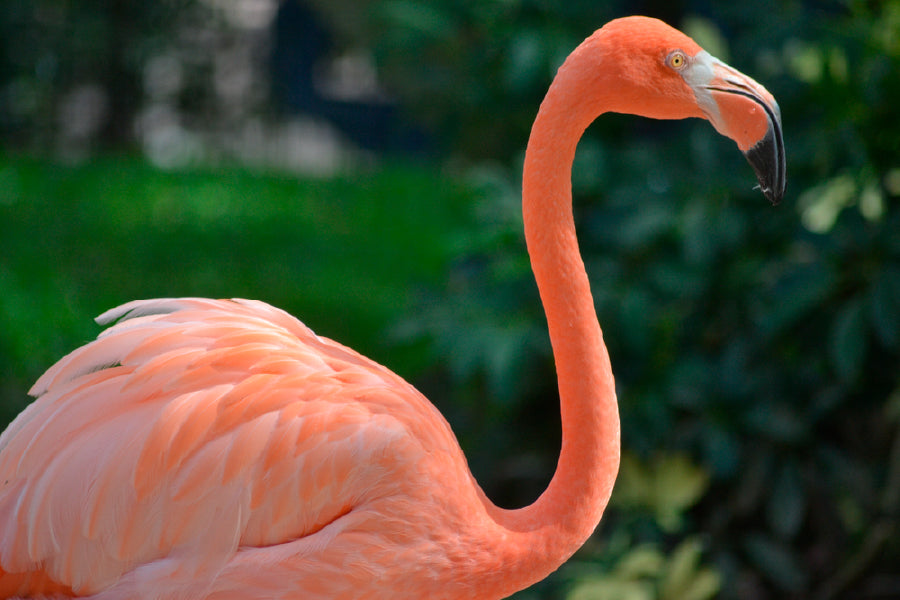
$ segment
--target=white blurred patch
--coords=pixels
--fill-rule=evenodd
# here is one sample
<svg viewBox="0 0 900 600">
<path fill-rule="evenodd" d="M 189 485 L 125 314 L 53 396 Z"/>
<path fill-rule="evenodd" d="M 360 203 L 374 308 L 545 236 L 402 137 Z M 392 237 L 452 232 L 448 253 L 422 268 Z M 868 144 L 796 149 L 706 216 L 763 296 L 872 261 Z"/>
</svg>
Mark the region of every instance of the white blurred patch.
<svg viewBox="0 0 900 600">
<path fill-rule="evenodd" d="M 108 100 L 104 87 L 91 83 L 85 83 L 77 86 L 65 94 L 59 105 L 57 117 L 59 130 L 60 149 L 63 155 L 73 158 L 77 158 L 89 152 L 91 143 L 104 125 L 108 110 Z"/>
</svg>

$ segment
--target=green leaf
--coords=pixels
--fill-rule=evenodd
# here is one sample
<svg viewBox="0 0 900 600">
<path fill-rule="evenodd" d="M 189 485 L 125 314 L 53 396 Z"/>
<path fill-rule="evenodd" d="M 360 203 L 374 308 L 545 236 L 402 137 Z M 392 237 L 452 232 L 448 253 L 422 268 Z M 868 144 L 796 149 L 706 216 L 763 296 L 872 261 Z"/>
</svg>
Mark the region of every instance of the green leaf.
<svg viewBox="0 0 900 600">
<path fill-rule="evenodd" d="M 647 465 L 638 460 L 632 453 L 626 452 L 622 454 L 619 474 L 615 489 L 614 502 L 618 505 L 652 510 L 657 523 L 664 531 L 673 532 L 681 527 L 683 513 L 697 502 L 707 490 L 709 483 L 709 473 L 694 463 L 684 454 L 665 455 L 655 458 L 651 464 Z"/>
<path fill-rule="evenodd" d="M 722 576 L 717 572 L 709 568 L 702 568 L 695 575 L 689 586 L 684 590 L 677 600 L 708 600 L 716 596 L 721 589 L 722 581 Z"/>
<path fill-rule="evenodd" d="M 783 538 L 793 538 L 798 532 L 802 524 L 806 509 L 806 495 L 796 465 L 792 462 L 788 462 L 780 468 L 771 493 L 767 507 L 767 519 L 771 528 Z"/>
<path fill-rule="evenodd" d="M 869 298 L 869 312 L 872 325 L 875 333 L 883 344 L 889 348 L 896 348 L 900 342 L 900 269 L 890 268 L 884 271 L 873 286 Z"/>
<path fill-rule="evenodd" d="M 681 543 L 673 552 L 670 557 L 665 576 L 661 584 L 661 595 L 666 598 L 682 598 L 681 594 L 689 585 L 699 563 L 702 550 L 701 544 L 695 539 L 688 539 Z"/>
<path fill-rule="evenodd" d="M 714 475 L 723 476 L 731 476 L 738 469 L 740 462 L 740 443 L 734 432 L 730 432 L 715 424 L 710 424 L 705 428 L 705 432 L 701 440 L 703 447 L 703 461 L 706 466 L 712 469 Z"/>
<path fill-rule="evenodd" d="M 707 600 L 715 595 L 721 587 L 721 576 L 710 568 L 699 568 L 702 551 L 702 544 L 695 538 L 689 538 L 681 543 L 671 554 L 667 567 L 666 574 L 660 585 L 660 598 L 664 600 Z"/>
<path fill-rule="evenodd" d="M 659 575 L 665 563 L 665 558 L 658 549 L 650 545 L 643 545 L 635 548 L 627 553 L 617 564 L 615 570 L 617 575 L 627 579 L 636 579 L 648 577 L 655 577 Z"/>
<path fill-rule="evenodd" d="M 646 247 L 652 243 L 654 239 L 673 228 L 676 217 L 670 203 L 646 201 L 641 205 L 641 209 L 630 214 L 623 220 L 619 229 L 614 233 L 625 250 L 637 250 Z"/>
<path fill-rule="evenodd" d="M 621 454 L 619 473 L 617 477 L 612 500 L 617 505 L 629 507 L 647 506 L 652 493 L 653 483 L 652 476 L 647 467 L 637 459 L 634 454 L 626 451 Z"/>
<path fill-rule="evenodd" d="M 544 75 L 544 63 L 542 59 L 545 55 L 543 40 L 539 33 L 533 30 L 524 30 L 516 34 L 512 39 L 507 50 L 507 62 L 505 72 L 505 80 L 508 87 L 519 92 L 526 90 Z"/>
<path fill-rule="evenodd" d="M 761 573 L 782 590 L 790 592 L 799 592 L 807 586 L 808 580 L 799 561 L 790 548 L 762 535 L 757 534 L 749 536 L 744 545 L 748 557 Z"/>
<path fill-rule="evenodd" d="M 785 275 L 778 283 L 768 304 L 760 315 L 760 328 L 765 335 L 774 335 L 780 333 L 808 314 L 815 307 L 824 303 L 833 290 L 836 281 L 833 273 L 820 263 L 814 263 L 797 269 Z"/>
<path fill-rule="evenodd" d="M 566 600 L 655 600 L 655 594 L 651 582 L 621 580 L 609 577 L 598 577 L 580 582 L 568 595 Z"/>
<path fill-rule="evenodd" d="M 622 333 L 631 350 L 644 355 L 650 354 L 653 344 L 652 319 L 648 319 L 648 315 L 656 314 L 650 295 L 641 289 L 634 289 L 625 293 L 621 300 L 621 319 L 624 326 Z"/>
<path fill-rule="evenodd" d="M 426 4 L 411 2 L 407 0 L 394 0 L 381 5 L 383 15 L 389 19 L 396 28 L 404 28 L 418 32 L 427 36 L 437 38 L 450 35 L 458 26 L 449 12 L 437 6 Z"/>
<path fill-rule="evenodd" d="M 839 312 L 832 325 L 829 348 L 832 361 L 841 380 L 848 383 L 858 380 L 865 358 L 866 342 L 866 324 L 863 309 L 863 304 L 857 299 L 848 304 Z"/>
<path fill-rule="evenodd" d="M 655 497 L 654 501 L 657 519 L 661 527 L 667 531 L 674 531 L 680 526 L 682 513 L 697 502 L 705 492 L 709 484 L 709 477 L 707 472 L 690 461 L 686 455 L 675 455 L 662 457 L 655 465 Z"/>
</svg>

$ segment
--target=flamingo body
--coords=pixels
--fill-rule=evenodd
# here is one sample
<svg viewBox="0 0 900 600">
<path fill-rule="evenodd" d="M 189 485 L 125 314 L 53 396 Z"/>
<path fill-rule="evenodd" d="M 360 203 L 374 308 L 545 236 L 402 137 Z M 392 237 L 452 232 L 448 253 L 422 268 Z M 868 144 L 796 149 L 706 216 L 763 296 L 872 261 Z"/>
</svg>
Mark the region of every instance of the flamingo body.
<svg viewBox="0 0 900 600">
<path fill-rule="evenodd" d="M 397 375 L 335 342 L 318 337 L 293 317 L 264 303 L 242 300 L 168 299 L 131 302 L 99 317 L 113 326 L 51 367 L 30 390 L 38 398 L 0 435 L 0 598 L 88 597 L 97 600 L 265 599 L 344 600 L 497 600 L 546 577 L 581 546 L 599 522 L 611 492 L 619 462 L 619 425 L 614 379 L 575 236 L 569 179 L 577 141 L 591 120 L 608 110 L 661 118 L 703 117 L 738 144 L 756 171 L 764 195 L 776 202 L 784 192 L 784 152 L 777 103 L 761 85 L 703 52 L 691 39 L 654 18 L 633 17 L 612 21 L 583 42 L 562 65 L 538 113 L 526 152 L 523 180 L 523 212 L 526 241 L 545 312 L 558 375 L 563 434 L 559 462 L 547 490 L 530 506 L 508 511 L 492 505 L 475 482 L 449 425 L 426 399 Z"/>
<path fill-rule="evenodd" d="M 35 563 L 54 581 L 62 581 L 79 594 L 105 597 L 140 597 L 140 590 L 152 587 L 161 598 L 188 593 L 189 597 L 291 598 L 314 589 L 320 598 L 349 598 L 374 576 L 383 584 L 385 599 L 405 590 L 414 598 L 412 567 L 425 564 L 425 576 L 445 579 L 475 557 L 458 555 L 461 539 L 481 537 L 485 532 L 472 526 L 487 513 L 451 429 L 434 406 L 398 376 L 345 347 L 319 337 L 286 313 L 260 302 L 180 299 L 133 302 L 105 314 L 100 321 L 122 319 L 91 343 L 70 354 L 39 379 L 31 392 L 39 396 L 0 438 L 0 481 L 9 481 L 0 497 L 0 515 L 18 515 L 0 522 L 0 539 L 6 540 L 0 558 L 4 571 L 27 571 Z M 276 578 L 277 565 L 287 557 L 309 557 L 316 567 L 302 578 Z M 256 571 L 258 579 L 248 595 L 246 577 Z M 17 473 L 40 473 L 41 477 L 16 477 Z M 274 565 L 274 572 L 260 571 L 260 565 Z"/>
</svg>

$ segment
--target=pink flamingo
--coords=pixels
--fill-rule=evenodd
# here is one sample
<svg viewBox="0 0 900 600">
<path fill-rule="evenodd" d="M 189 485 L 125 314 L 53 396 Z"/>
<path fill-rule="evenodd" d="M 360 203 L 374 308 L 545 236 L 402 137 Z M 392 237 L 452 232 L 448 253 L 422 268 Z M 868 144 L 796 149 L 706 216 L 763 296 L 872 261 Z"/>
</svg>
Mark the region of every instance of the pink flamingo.
<svg viewBox="0 0 900 600">
<path fill-rule="evenodd" d="M 613 20 L 582 43 L 559 70 L 533 124 L 524 167 L 523 205 L 527 243 L 546 314 L 558 372 L 563 438 L 558 467 L 547 490 L 532 505 L 514 511 L 497 508 L 482 493 L 447 422 L 421 394 L 395 374 L 335 342 L 320 338 L 291 316 L 263 303 L 243 300 L 165 299 L 131 302 L 99 316 L 99 323 L 115 323 L 95 340 L 58 361 L 31 388 L 37 398 L 0 436 L 0 594 L 3 598 L 182 599 L 500 599 L 546 577 L 578 549 L 597 526 L 611 492 L 619 464 L 619 424 L 613 377 L 573 227 L 569 178 L 577 141 L 590 121 L 607 110 L 668 119 L 703 117 L 737 143 L 755 169 L 763 192 L 774 203 L 784 194 L 785 172 L 779 110 L 773 97 L 758 83 L 710 56 L 688 37 L 653 18 L 635 17 Z"/>
</svg>

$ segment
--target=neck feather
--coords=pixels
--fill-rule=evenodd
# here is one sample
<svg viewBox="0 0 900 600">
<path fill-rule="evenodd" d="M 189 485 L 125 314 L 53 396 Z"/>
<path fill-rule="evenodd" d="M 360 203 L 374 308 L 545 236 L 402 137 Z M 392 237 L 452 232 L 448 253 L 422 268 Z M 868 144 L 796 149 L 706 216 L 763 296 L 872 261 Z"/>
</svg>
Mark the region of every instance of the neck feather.
<svg viewBox="0 0 900 600">
<path fill-rule="evenodd" d="M 605 82 L 585 78 L 577 50 L 560 70 L 542 104 L 532 130 L 525 158 L 523 185 L 523 207 L 526 242 L 547 319 L 558 378 L 562 424 L 562 446 L 557 469 L 546 491 L 530 506 L 517 510 L 489 509 L 497 524 L 504 530 L 505 547 L 497 551 L 505 557 L 505 569 L 519 569 L 522 588 L 546 576 L 572 555 L 595 529 L 608 502 L 619 465 L 620 432 L 613 374 L 596 314 L 588 280 L 577 242 L 572 211 L 571 170 L 577 142 L 590 122 L 607 109 L 597 104 L 597 87 Z M 592 86 L 592 94 L 585 93 L 584 86 Z M 594 102 L 582 100 L 593 96 Z"/>
</svg>

